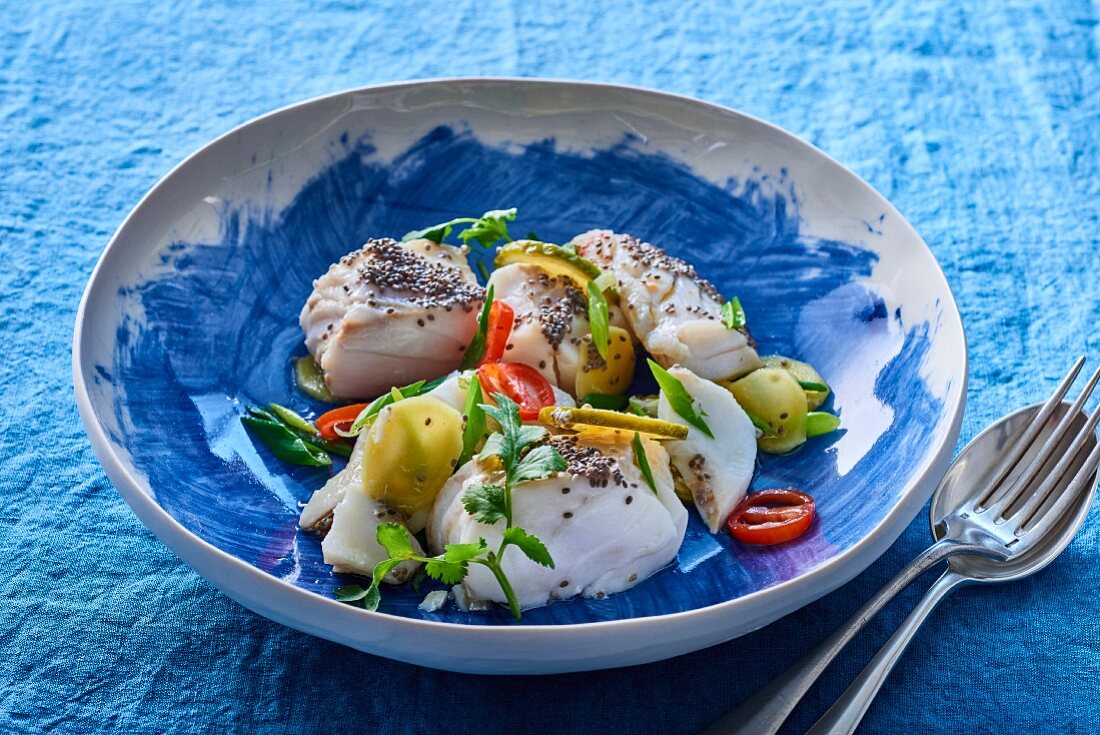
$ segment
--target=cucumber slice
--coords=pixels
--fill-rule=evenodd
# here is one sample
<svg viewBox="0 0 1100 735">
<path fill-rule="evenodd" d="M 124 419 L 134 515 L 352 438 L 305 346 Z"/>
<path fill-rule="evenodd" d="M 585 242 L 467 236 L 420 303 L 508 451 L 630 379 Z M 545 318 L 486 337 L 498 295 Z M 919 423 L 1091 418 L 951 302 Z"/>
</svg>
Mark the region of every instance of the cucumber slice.
<svg viewBox="0 0 1100 735">
<path fill-rule="evenodd" d="M 596 265 L 570 250 L 554 244 L 528 240 L 518 240 L 502 246 L 498 251 L 494 263 L 495 267 L 518 263 L 529 263 L 539 267 L 551 276 L 558 277 L 564 276 L 573 280 L 583 290 L 589 281 L 599 277 L 602 272 Z"/>
</svg>

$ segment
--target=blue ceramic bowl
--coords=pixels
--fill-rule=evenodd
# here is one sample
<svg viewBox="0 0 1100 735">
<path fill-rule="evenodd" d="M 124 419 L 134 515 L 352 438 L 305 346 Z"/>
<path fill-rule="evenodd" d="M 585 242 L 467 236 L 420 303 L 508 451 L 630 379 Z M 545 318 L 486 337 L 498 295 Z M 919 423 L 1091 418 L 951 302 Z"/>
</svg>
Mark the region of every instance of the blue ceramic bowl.
<svg viewBox="0 0 1100 735">
<path fill-rule="evenodd" d="M 966 353 L 960 317 L 942 273 L 918 235 L 885 200 L 841 165 L 786 132 L 728 109 L 653 91 L 598 84 L 497 79 L 418 82 L 366 88 L 305 102 L 259 118 L 214 141 L 172 171 L 137 206 L 111 240 L 88 286 L 75 329 L 74 376 L 81 413 L 108 474 L 143 522 L 193 567 L 242 604 L 288 625 L 384 655 L 450 670 L 550 672 L 631 664 L 684 653 L 750 631 L 824 594 L 858 573 L 888 547 L 933 491 L 955 446 L 965 397 Z M 372 236 L 395 236 L 436 221 L 507 206 L 519 207 L 521 227 L 556 242 L 596 226 L 630 232 L 694 263 L 721 291 L 741 297 L 762 352 L 787 354 L 814 363 L 835 389 L 830 408 L 841 415 L 843 429 L 784 457 L 763 457 L 753 487 L 796 486 L 816 496 L 820 520 L 797 543 L 754 549 L 708 533 L 695 512 L 675 565 L 629 591 L 600 600 L 571 600 L 530 611 L 517 626 L 506 613 L 420 612 L 421 591 L 387 589 L 378 614 L 334 603 L 333 589 L 347 582 L 322 562 L 319 540 L 296 529 L 299 506 L 331 471 L 285 466 L 252 440 L 238 421 L 245 405 L 275 401 L 307 413 L 322 410 L 294 389 L 289 358 L 304 353 L 297 317 L 312 284 L 331 262 Z"/>
</svg>

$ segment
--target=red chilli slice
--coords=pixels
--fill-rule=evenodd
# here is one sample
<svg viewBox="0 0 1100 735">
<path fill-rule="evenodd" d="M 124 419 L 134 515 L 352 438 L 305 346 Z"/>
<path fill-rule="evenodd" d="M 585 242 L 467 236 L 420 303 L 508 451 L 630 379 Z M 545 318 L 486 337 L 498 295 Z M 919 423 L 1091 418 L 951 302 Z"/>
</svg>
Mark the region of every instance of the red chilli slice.
<svg viewBox="0 0 1100 735">
<path fill-rule="evenodd" d="M 790 488 L 774 488 L 759 491 L 746 496 L 731 514 L 727 522 L 729 533 L 737 540 L 747 544 L 762 545 L 778 544 L 796 539 L 808 530 L 815 517 L 815 502 L 809 495 Z"/>
</svg>

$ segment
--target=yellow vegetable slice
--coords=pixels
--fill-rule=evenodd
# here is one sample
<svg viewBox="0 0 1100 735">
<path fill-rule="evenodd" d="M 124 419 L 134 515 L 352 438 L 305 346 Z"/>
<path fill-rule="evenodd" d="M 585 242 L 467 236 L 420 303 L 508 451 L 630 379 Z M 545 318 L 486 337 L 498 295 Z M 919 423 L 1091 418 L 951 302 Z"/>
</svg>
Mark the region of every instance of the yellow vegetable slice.
<svg viewBox="0 0 1100 735">
<path fill-rule="evenodd" d="M 798 447 L 806 441 L 807 398 L 797 380 L 784 368 L 761 368 L 740 379 L 725 385 L 764 435 L 758 438 L 758 447 L 762 451 L 774 454 L 786 453 Z"/>
<path fill-rule="evenodd" d="M 799 382 L 805 393 L 810 411 L 814 410 L 824 403 L 830 392 L 829 387 L 823 377 L 810 364 L 780 355 L 769 355 L 761 358 L 764 368 L 780 368 L 786 370 Z M 824 391 L 815 389 L 814 386 L 824 387 Z"/>
<path fill-rule="evenodd" d="M 570 250 L 554 244 L 528 240 L 518 240 L 505 245 L 498 250 L 494 263 L 495 267 L 518 263 L 529 263 L 537 266 L 549 275 L 555 277 L 567 277 L 573 280 L 579 288 L 584 289 L 588 282 L 598 277 L 601 273 L 600 269 L 594 264 Z"/>
<path fill-rule="evenodd" d="M 591 339 L 585 339 L 581 346 L 576 375 L 576 394 L 581 397 L 594 393 L 609 395 L 621 395 L 629 388 L 634 374 L 636 358 L 632 340 L 626 330 L 612 325 L 609 329 L 609 341 L 608 356 L 606 360 L 601 357 Z"/>
<path fill-rule="evenodd" d="M 461 414 L 443 401 L 429 396 L 419 396 L 398 401 L 382 409 L 371 426 L 366 442 L 363 461 L 365 489 L 370 496 L 405 514 L 409 519 L 410 526 L 422 526 L 439 491 L 452 474 L 463 449 L 463 420 Z"/>
<path fill-rule="evenodd" d="M 539 422 L 545 425 L 581 432 L 591 431 L 624 433 L 626 442 L 631 440 L 634 432 L 665 439 L 686 439 L 688 432 L 687 427 L 657 419 L 621 413 L 603 409 L 551 406 L 541 409 L 539 416 Z"/>
</svg>

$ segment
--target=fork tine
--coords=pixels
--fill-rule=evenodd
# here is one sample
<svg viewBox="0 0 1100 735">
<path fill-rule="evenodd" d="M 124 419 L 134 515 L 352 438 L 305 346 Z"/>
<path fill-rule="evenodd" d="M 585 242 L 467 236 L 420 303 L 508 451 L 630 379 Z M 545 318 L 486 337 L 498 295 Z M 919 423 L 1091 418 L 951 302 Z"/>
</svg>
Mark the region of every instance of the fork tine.
<svg viewBox="0 0 1100 735">
<path fill-rule="evenodd" d="M 1018 528 L 1025 528 L 1038 514 L 1043 505 L 1076 459 L 1090 436 L 1094 434 L 1097 425 L 1100 421 L 1100 408 L 1090 415 L 1085 425 L 1077 435 L 1065 453 L 1040 486 L 1020 509 L 1014 515 L 1021 519 Z M 1074 495 L 1067 491 L 1063 491 L 1062 495 Z M 1043 516 L 1050 515 L 1050 509 Z"/>
<path fill-rule="evenodd" d="M 1082 490 L 1087 487 L 1100 462 L 1100 441 L 1093 448 L 1093 449 L 1065 491 L 1059 496 L 1057 500 L 1043 515 L 1042 519 L 1033 527 L 1024 531 L 1017 531 L 1018 536 L 1023 533 L 1032 534 L 1037 538 L 1048 532 L 1063 516 L 1071 503 L 1075 500 Z"/>
<path fill-rule="evenodd" d="M 1011 486 L 997 500 L 991 499 L 986 511 L 1005 518 L 1011 517 L 1008 512 L 1030 487 L 1037 476 L 1053 457 L 1059 445 L 1088 400 L 1100 378 L 1100 368 L 1092 374 L 1084 388 L 1069 410 L 1065 413 L 1053 431 L 1043 444 L 1038 453 Z M 1038 493 L 1033 493 L 1032 498 Z"/>
<path fill-rule="evenodd" d="M 974 505 L 980 510 L 996 493 L 1004 480 L 1026 453 L 1055 409 L 1062 401 L 1066 393 L 1078 375 L 1085 361 L 1085 356 L 1080 356 L 1051 397 L 1047 401 L 1026 431 L 1013 446 L 1008 455 L 989 482 L 990 489 Z"/>
</svg>

